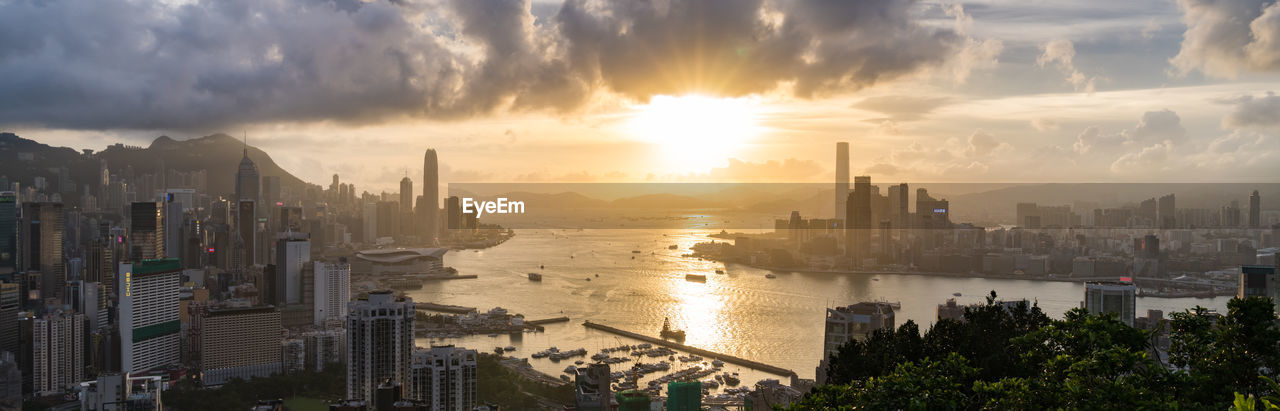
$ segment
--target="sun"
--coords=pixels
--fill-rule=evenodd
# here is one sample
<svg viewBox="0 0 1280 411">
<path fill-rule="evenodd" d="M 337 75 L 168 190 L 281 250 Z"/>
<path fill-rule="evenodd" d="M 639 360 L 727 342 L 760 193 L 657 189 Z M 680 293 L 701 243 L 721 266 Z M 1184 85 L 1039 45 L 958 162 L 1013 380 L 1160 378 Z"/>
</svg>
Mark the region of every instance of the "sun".
<svg viewBox="0 0 1280 411">
<path fill-rule="evenodd" d="M 736 154 L 760 133 L 757 102 L 750 98 L 720 98 L 700 95 L 667 96 L 662 95 L 651 98 L 647 104 L 634 106 L 635 113 L 626 125 L 627 131 L 637 139 L 656 145 L 662 158 L 660 162 L 668 171 L 681 173 L 696 172 L 705 172 L 714 166 L 723 164 L 727 158 Z"/>
</svg>

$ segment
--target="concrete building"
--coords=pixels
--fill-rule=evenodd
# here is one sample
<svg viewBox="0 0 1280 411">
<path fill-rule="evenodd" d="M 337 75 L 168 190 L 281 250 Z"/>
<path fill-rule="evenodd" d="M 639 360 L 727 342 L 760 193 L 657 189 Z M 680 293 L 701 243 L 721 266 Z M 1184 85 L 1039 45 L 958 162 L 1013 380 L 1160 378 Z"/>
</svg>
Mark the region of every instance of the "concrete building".
<svg viewBox="0 0 1280 411">
<path fill-rule="evenodd" d="M 409 370 L 414 348 L 414 320 L 415 312 L 412 300 L 407 298 L 398 299 L 389 291 L 370 292 L 367 300 L 359 300 L 348 303 L 346 360 L 347 366 L 347 399 L 368 401 L 372 399 L 378 383 L 387 379 L 395 381 L 409 381 Z"/>
<path fill-rule="evenodd" d="M 351 266 L 344 257 L 336 261 L 315 261 L 314 266 L 314 294 L 313 317 L 315 325 L 319 326 L 328 321 L 345 321 L 347 310 L 347 304 L 350 300 L 350 282 Z"/>
<path fill-rule="evenodd" d="M 408 398 L 430 406 L 431 410 L 445 410 L 468 411 L 476 407 L 477 351 L 449 345 L 447 346 L 434 346 L 427 350 L 416 350 L 413 354 L 410 370 L 410 385 L 408 389 Z"/>
<path fill-rule="evenodd" d="M 1136 308 L 1135 304 L 1136 298 L 1136 286 L 1130 282 L 1085 282 L 1083 307 L 1091 314 L 1113 313 L 1117 315 L 1119 320 L 1130 326 L 1134 324 Z"/>
<path fill-rule="evenodd" d="M 74 388 L 84 377 L 85 318 L 83 314 L 57 311 L 35 319 L 32 324 L 32 362 L 33 390 L 38 393 L 57 393 L 69 388 Z"/>
<path fill-rule="evenodd" d="M 137 373 L 180 363 L 180 345 L 179 290 L 182 267 L 178 259 L 160 259 L 120 263 L 119 273 L 118 317 L 121 346 L 121 368 L 124 372 Z"/>
<path fill-rule="evenodd" d="M 246 380 L 257 377 L 264 377 L 281 372 L 281 348 L 282 330 L 280 320 L 280 312 L 271 306 L 211 309 L 203 318 L 201 342 L 201 367 L 204 386 L 219 386 L 235 378 Z"/>
<path fill-rule="evenodd" d="M 610 365 L 603 363 L 593 363 L 583 367 L 577 367 L 574 378 L 575 392 L 575 405 L 577 410 L 590 411 L 606 411 L 612 409 L 612 396 L 611 392 Z"/>
<path fill-rule="evenodd" d="M 305 233 L 297 233 L 289 232 L 281 234 L 276 243 L 276 254 L 275 273 L 277 296 L 283 291 L 285 304 L 303 304 L 303 274 L 304 266 L 311 262 L 310 241 Z"/>
<path fill-rule="evenodd" d="M 836 155 L 836 172 L 834 202 L 834 219 L 842 219 L 846 217 L 846 207 L 849 189 L 849 146 L 848 142 L 837 142 Z"/>
<path fill-rule="evenodd" d="M 1264 265 L 1245 265 L 1241 267 L 1241 273 L 1237 298 L 1258 297 L 1265 297 L 1272 298 L 1274 302 L 1280 302 L 1280 294 L 1276 282 L 1277 267 L 1273 265 L 1268 266 Z"/>
<path fill-rule="evenodd" d="M 131 377 L 126 373 L 121 374 L 114 373 L 98 375 L 98 379 L 80 383 L 80 409 L 86 411 L 131 411 L 135 410 L 158 411 L 163 409 L 162 392 L 164 385 L 160 376 L 138 377 Z"/>
<path fill-rule="evenodd" d="M 345 346 L 346 330 L 342 328 L 329 329 L 304 332 L 301 336 L 304 342 L 305 358 L 305 369 L 317 372 L 323 371 L 328 364 L 341 363 L 345 362 Z"/>
<path fill-rule="evenodd" d="M 817 384 L 824 384 L 826 379 L 826 370 L 829 358 L 838 352 L 839 348 L 851 339 L 864 340 L 873 332 L 880 329 L 895 329 L 894 308 L 887 303 L 879 302 L 861 302 L 847 306 L 827 309 L 824 332 L 824 349 L 822 358 L 816 373 Z"/>
<path fill-rule="evenodd" d="M 17 410 L 22 408 L 22 393 L 23 376 L 17 360 L 16 353 L 5 351 L 0 351 L 0 410 Z"/>
</svg>

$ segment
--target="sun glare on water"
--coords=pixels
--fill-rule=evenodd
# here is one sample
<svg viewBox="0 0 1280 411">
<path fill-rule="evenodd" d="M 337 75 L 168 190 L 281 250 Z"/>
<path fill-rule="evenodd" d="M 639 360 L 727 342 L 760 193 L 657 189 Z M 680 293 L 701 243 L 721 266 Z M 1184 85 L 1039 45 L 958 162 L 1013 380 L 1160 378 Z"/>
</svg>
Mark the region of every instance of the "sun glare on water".
<svg viewBox="0 0 1280 411">
<path fill-rule="evenodd" d="M 660 162 L 676 173 L 705 172 L 712 167 L 724 164 L 726 159 L 734 155 L 748 144 L 761 131 L 757 120 L 757 103 L 747 98 L 720 98 L 697 95 L 678 96 L 656 96 L 647 104 L 635 106 L 636 113 L 628 123 L 627 129 L 635 138 L 660 146 L 663 157 Z"/>
</svg>

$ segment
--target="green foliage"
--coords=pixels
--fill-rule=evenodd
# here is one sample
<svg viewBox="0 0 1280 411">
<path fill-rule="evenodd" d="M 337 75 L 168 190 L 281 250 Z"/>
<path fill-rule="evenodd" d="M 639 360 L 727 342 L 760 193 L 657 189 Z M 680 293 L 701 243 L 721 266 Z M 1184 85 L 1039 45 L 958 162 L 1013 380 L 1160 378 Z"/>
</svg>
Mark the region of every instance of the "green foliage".
<svg viewBox="0 0 1280 411">
<path fill-rule="evenodd" d="M 553 402 L 566 405 L 574 403 L 572 386 L 567 384 L 554 386 L 528 379 L 502 366 L 499 356 L 481 353 L 477 360 L 477 400 L 481 403 L 490 403 L 498 405 L 503 409 L 539 409 L 538 398 L 540 397 Z"/>
<path fill-rule="evenodd" d="M 345 368 L 340 364 L 331 364 L 322 372 L 305 372 L 289 375 L 279 375 L 247 381 L 235 379 L 216 389 L 203 389 L 190 380 L 182 380 L 172 385 L 170 389 L 163 392 L 163 401 L 166 409 L 173 409 L 181 411 L 247 409 L 261 400 L 303 397 L 326 400 L 336 400 L 345 397 Z"/>
<path fill-rule="evenodd" d="M 1280 370 L 1280 336 L 1273 306 L 1268 298 L 1232 299 L 1227 315 L 1216 320 L 1206 315 L 1202 308 L 1174 314 L 1170 325 L 1169 365 L 1155 358 L 1153 332 L 1130 327 L 1110 315 L 1094 316 L 1081 309 L 1068 311 L 1062 320 L 1051 320 L 1035 306 L 1010 309 L 996 303 L 994 291 L 986 304 L 965 310 L 964 321 L 940 320 L 921 337 L 916 325 L 909 321 L 897 330 L 879 330 L 864 341 L 850 341 L 830 360 L 828 385 L 817 388 L 793 407 L 800 409 L 1197 409 L 1266 409 L 1280 403 L 1280 387 L 1270 377 Z"/>
</svg>

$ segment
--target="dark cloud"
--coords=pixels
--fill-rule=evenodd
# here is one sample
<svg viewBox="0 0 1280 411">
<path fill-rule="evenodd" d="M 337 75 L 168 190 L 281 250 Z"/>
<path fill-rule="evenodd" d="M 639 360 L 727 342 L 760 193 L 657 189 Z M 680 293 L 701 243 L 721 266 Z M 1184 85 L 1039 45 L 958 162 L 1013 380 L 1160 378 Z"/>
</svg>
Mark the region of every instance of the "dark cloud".
<svg viewBox="0 0 1280 411">
<path fill-rule="evenodd" d="M 327 0 L 199 0 L 178 6 L 125 0 L 17 0 L 0 3 L 0 124 L 82 129 L 165 129 L 206 131 L 244 123 L 327 120 L 359 123 L 397 117 L 452 119 L 488 114 L 501 109 L 571 112 L 602 90 L 643 100 L 657 94 L 702 93 L 731 96 L 770 91 L 783 87 L 802 97 L 862 88 L 923 70 L 941 67 L 972 41 L 952 30 L 921 25 L 911 13 L 916 0 L 775 0 L 568 1 L 556 10 L 530 6 L 528 0 L 444 0 L 440 2 Z"/>
<path fill-rule="evenodd" d="M 1188 26 L 1184 34 L 1180 52 L 1171 61 L 1181 73 L 1199 70 L 1211 76 L 1224 77 L 1234 77 L 1241 71 L 1253 71 L 1272 72 L 1280 70 L 1280 4 L 1272 0 L 1179 0 L 1178 3 L 1183 12 L 1183 21 Z"/>
</svg>

